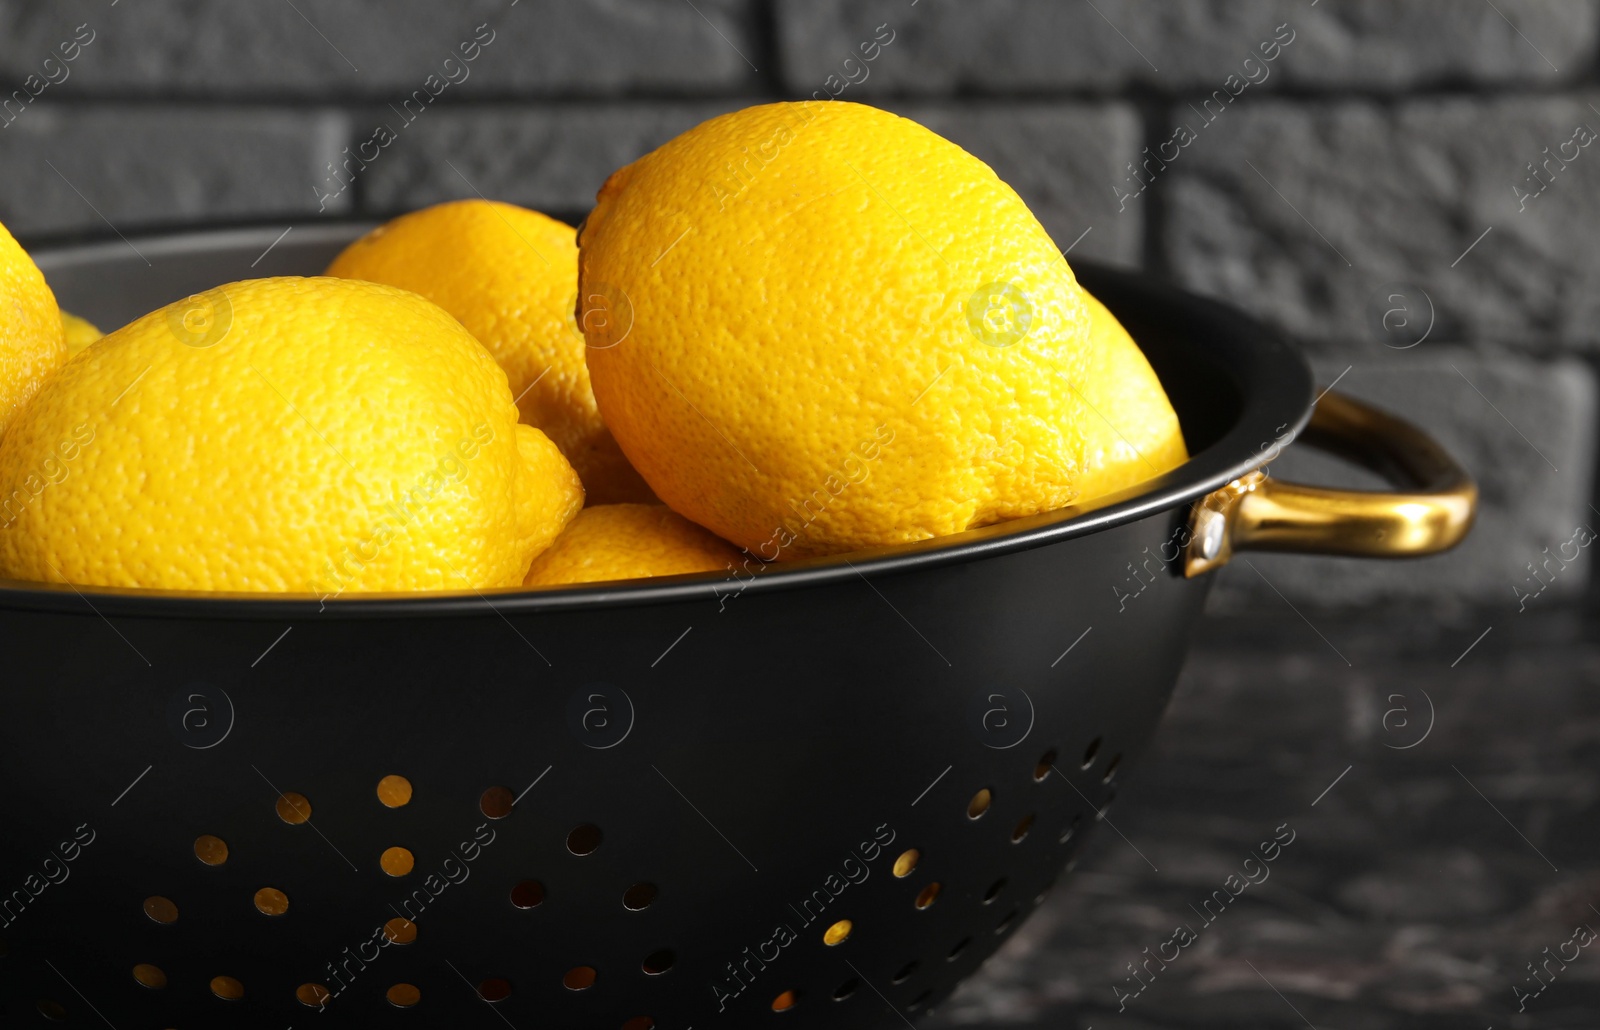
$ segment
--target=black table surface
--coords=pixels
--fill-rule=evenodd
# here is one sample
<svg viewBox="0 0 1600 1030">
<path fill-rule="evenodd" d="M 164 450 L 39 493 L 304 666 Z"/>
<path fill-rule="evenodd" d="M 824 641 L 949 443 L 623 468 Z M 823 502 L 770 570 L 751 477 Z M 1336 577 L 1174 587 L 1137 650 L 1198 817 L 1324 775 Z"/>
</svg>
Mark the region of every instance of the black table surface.
<svg viewBox="0 0 1600 1030">
<path fill-rule="evenodd" d="M 1464 613 L 1441 621 L 1403 612 L 1303 619 L 1286 609 L 1282 616 L 1205 620 L 1167 717 L 1077 866 L 1006 946 L 925 1021 L 931 1029 L 1271 1028 L 1452 1030 L 1600 1028 L 1600 851 L 1600 612 Z M 1294 838 L 1266 864 L 1259 853 L 1275 834 Z"/>
</svg>

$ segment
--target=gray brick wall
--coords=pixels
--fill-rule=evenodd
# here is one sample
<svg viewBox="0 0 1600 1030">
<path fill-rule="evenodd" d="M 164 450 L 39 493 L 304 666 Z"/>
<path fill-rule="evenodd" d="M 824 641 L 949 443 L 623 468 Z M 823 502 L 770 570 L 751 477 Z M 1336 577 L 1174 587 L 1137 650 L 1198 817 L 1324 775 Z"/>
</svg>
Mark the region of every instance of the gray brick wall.
<svg viewBox="0 0 1600 1030">
<path fill-rule="evenodd" d="M 447 199 L 482 194 L 550 211 L 583 212 L 592 205 L 597 188 L 613 170 L 710 117 L 746 105 L 747 97 L 719 101 L 566 103 L 498 105 L 483 110 L 471 105 L 429 112 L 405 130 L 405 138 L 370 167 L 365 180 L 365 207 L 377 211 L 404 210 Z M 392 114 L 375 109 L 370 120 L 397 123 Z"/>
<path fill-rule="evenodd" d="M 1484 505 L 1478 533 L 1460 552 L 1402 566 L 1267 556 L 1223 574 L 1218 606 L 1299 605 L 1514 605 L 1529 563 L 1592 519 L 1596 424 L 1595 352 L 1600 349 L 1600 150 L 1572 144 L 1577 129 L 1600 130 L 1600 0 L 1414 0 L 1096 0 L 1095 4 L 1038 0 L 470 0 L 446 5 L 426 0 L 56 0 L 0 0 L 0 101 L 31 82 L 38 99 L 0 109 L 0 218 L 28 240 L 99 236 L 193 223 L 379 216 L 477 192 L 579 217 L 607 172 L 708 116 L 753 102 L 807 96 L 850 79 L 842 98 L 876 103 L 918 119 L 993 164 L 1073 256 L 1140 268 L 1245 307 L 1304 345 L 1325 381 L 1403 412 L 1445 440 L 1481 479 Z M 1279 463 L 1278 474 L 1320 482 L 1363 482 L 1360 476 L 1296 447 Z M 330 173 L 381 124 L 398 139 L 346 185 Z M 1579 561 L 1537 599 L 1557 605 L 1587 591 L 1587 565 Z M 885 28 L 894 37 L 867 66 L 844 63 Z M 1404 302 L 1409 326 L 1382 318 Z"/>
<path fill-rule="evenodd" d="M 789 88 L 807 93 L 880 22 L 905 27 L 903 48 L 861 85 L 873 94 L 969 92 L 998 95 L 1080 90 L 1106 94 L 1142 85 L 1163 93 L 1212 90 L 1282 24 L 1291 26 L 1293 59 L 1274 69 L 1263 82 L 1317 88 L 1394 91 L 1441 84 L 1528 85 L 1578 80 L 1589 72 L 1596 43 L 1597 11 L 1587 0 L 1519 0 L 1497 4 L 1509 21 L 1487 6 L 1447 0 L 1345 0 L 1313 5 L 1309 0 L 1117 0 L 1094 4 L 1032 0 L 930 0 L 913 6 L 902 0 L 776 0 L 780 51 Z M 1536 59 L 1520 34 L 1534 38 L 1552 64 Z"/>
<path fill-rule="evenodd" d="M 483 48 L 453 88 L 473 97 L 605 95 L 658 91 L 706 93 L 746 90 L 762 81 L 744 57 L 759 54 L 758 6 L 748 0 L 697 0 L 692 8 L 677 0 L 565 4 L 556 0 L 471 0 L 338 0 L 327 2 L 272 0 L 169 0 L 111 5 L 108 0 L 61 0 L 46 5 L 19 0 L 0 5 L 0 72 L 8 82 L 27 74 L 81 23 L 98 32 L 86 58 L 61 85 L 63 95 L 203 99 L 322 102 L 353 97 L 395 99 L 416 88 L 467 42 Z"/>
<path fill-rule="evenodd" d="M 1600 344 L 1600 249 L 1589 244 L 1600 204 L 1600 154 L 1572 143 L 1573 132 L 1586 125 L 1600 132 L 1600 90 L 1558 96 L 1439 98 L 1399 101 L 1268 102 L 1221 113 L 1162 175 L 1172 176 L 1162 246 L 1185 284 L 1244 303 L 1302 339 L 1334 347 L 1342 340 L 1362 336 L 1367 295 L 1386 280 L 1415 279 L 1437 304 L 1439 338 L 1503 344 L 1530 351 Z M 1556 155 L 1543 193 L 1527 165 L 1546 161 Z M 1578 158 L 1562 163 L 1558 147 L 1565 142 Z M 1460 255 L 1486 230 L 1490 234 L 1464 258 Z M 1519 198 L 1513 185 L 1534 196 Z"/>
<path fill-rule="evenodd" d="M 0 136 L 0 178 L 16 185 L 6 192 L 0 217 L 15 234 L 46 234 L 75 230 L 133 229 L 143 224 L 317 214 L 319 206 L 311 185 L 323 180 L 325 164 L 337 158 L 348 134 L 349 117 L 331 110 L 234 109 L 190 106 L 46 105 L 41 102 L 18 117 Z M 350 213 L 348 197 L 325 206 L 334 214 Z"/>
</svg>

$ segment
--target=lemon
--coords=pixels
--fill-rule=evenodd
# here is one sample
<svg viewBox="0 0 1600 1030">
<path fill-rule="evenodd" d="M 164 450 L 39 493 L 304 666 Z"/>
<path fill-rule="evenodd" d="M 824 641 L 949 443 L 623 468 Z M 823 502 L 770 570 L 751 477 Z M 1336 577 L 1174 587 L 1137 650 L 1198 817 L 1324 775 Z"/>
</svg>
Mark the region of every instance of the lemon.
<svg viewBox="0 0 1600 1030">
<path fill-rule="evenodd" d="M 56 300 L 41 272 L 4 226 L 0 224 L 0 434 L 5 433 L 8 425 L 49 376 L 66 361 L 68 354 Z"/>
<path fill-rule="evenodd" d="M 153 312 L 100 340 L 48 381 L 0 442 L 0 575 L 32 580 L 184 590 L 343 592 L 386 590 L 457 590 L 519 585 L 533 557 L 551 543 L 582 504 L 582 486 L 553 443 L 537 429 L 519 424 L 504 372 L 454 318 L 415 294 L 377 284 L 330 278 L 274 278 L 229 284 Z"/>
<path fill-rule="evenodd" d="M 731 545 L 661 504 L 623 504 L 588 506 L 569 524 L 558 540 L 534 560 L 523 583 L 528 586 L 549 586 L 596 581 L 619 580 L 721 570 L 743 560 L 741 553 Z"/>
<path fill-rule="evenodd" d="M 417 292 L 451 313 L 487 348 L 507 374 L 524 421 L 547 432 L 579 472 L 591 504 L 655 499 L 629 464 L 602 421 L 592 393 L 585 358 L 585 342 L 573 319 L 577 288 L 577 250 L 572 227 L 540 213 L 506 203 L 471 199 L 445 203 L 401 216 L 349 245 L 326 270 L 328 275 L 379 282 Z"/>
<path fill-rule="evenodd" d="M 1082 398 L 1094 416 L 1085 422 L 1085 442 L 1082 454 L 1084 469 L 1078 484 L 1086 500 L 1132 487 L 1187 460 L 1187 449 L 1177 417 L 1170 405 L 1152 405 L 1148 399 L 1154 395 L 1166 396 L 1147 359 L 1115 316 L 1095 296 L 1085 295 L 1090 312 L 1091 362 L 1082 382 Z"/>
<path fill-rule="evenodd" d="M 695 522 L 768 561 L 934 537 L 1087 500 L 1107 483 L 1150 476 L 1181 460 L 1181 445 L 1138 456 L 1107 443 L 1107 437 L 1143 438 L 1144 425 L 1176 426 L 1172 410 L 1154 375 L 1138 374 L 1104 388 L 1116 413 L 1095 410 L 1096 378 L 1148 369 L 1126 335 L 1092 332 L 1092 308 L 1064 258 L 1019 197 L 982 162 L 912 121 L 865 106 L 834 101 L 766 104 L 711 119 L 610 176 L 580 234 L 580 294 L 628 318 L 586 327 L 589 370 L 601 412 L 624 452 L 662 500 Z"/>
<path fill-rule="evenodd" d="M 94 324 L 83 318 L 69 313 L 63 310 L 60 314 L 66 346 L 70 355 L 75 355 L 103 337 L 104 333 Z"/>
</svg>

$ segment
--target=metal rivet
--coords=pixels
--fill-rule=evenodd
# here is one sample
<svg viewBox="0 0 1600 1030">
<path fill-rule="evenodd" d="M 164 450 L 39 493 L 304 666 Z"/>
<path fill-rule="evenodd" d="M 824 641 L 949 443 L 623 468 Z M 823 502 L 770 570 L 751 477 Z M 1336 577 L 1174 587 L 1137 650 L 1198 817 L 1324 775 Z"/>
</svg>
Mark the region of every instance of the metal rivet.
<svg viewBox="0 0 1600 1030">
<path fill-rule="evenodd" d="M 1197 517 L 1201 555 L 1206 561 L 1215 560 L 1221 552 L 1227 520 L 1221 513 L 1211 509 L 1201 509 Z"/>
</svg>

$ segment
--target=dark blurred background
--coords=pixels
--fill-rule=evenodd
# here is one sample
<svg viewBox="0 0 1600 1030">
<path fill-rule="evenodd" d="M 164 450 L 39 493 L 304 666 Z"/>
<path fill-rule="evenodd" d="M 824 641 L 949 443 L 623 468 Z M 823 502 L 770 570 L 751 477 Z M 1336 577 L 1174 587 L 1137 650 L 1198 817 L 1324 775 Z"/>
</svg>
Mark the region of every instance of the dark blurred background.
<svg viewBox="0 0 1600 1030">
<path fill-rule="evenodd" d="M 578 219 L 609 172 L 711 115 L 756 102 L 831 94 L 908 114 L 985 159 L 1020 192 L 1071 258 L 1133 267 L 1232 302 L 1279 327 L 1309 353 L 1323 381 L 1391 408 L 1435 433 L 1478 477 L 1484 507 L 1474 536 L 1452 555 L 1396 564 L 1263 556 L 1226 569 L 1171 717 L 1118 809 L 1129 844 L 1104 830 L 1075 882 L 933 1020 L 947 1026 L 1592 1027 L 1600 1023 L 1600 957 L 1581 958 L 1524 1013 L 1513 1003 L 1530 963 L 1599 914 L 1600 670 L 1586 548 L 1572 560 L 1549 560 L 1595 520 L 1595 351 L 1600 342 L 1600 152 L 1587 147 L 1600 129 L 1600 4 L 1590 0 L 1419 0 L 1404 4 L 1339 0 L 605 0 L 598 2 L 375 0 L 0 0 L 0 216 L 30 246 L 207 224 L 306 225 L 320 218 L 378 218 L 445 199 L 483 194 Z M 1119 1013 L 1111 985 L 1272 826 L 1291 817 L 1309 843 L 1186 963 Z M 1282 475 L 1349 484 L 1367 481 L 1296 448 L 1274 467 Z M 889 38 L 872 62 L 851 61 L 864 41 Z M 464 43 L 477 43 L 474 61 L 445 65 Z M 383 125 L 394 142 L 360 150 Z"/>
</svg>

